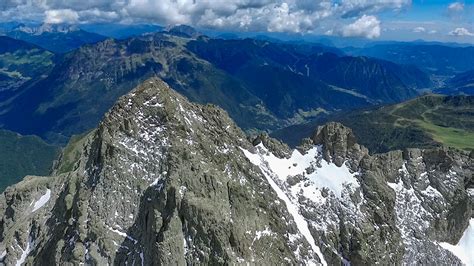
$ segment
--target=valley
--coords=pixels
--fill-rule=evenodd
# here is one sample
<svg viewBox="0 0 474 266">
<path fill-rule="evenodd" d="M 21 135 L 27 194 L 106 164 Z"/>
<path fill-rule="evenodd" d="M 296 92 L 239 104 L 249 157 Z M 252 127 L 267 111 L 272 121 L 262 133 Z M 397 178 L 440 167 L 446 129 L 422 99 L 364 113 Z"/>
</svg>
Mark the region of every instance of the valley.
<svg viewBox="0 0 474 266">
<path fill-rule="evenodd" d="M 472 117 L 474 109 L 474 96 L 454 96 L 428 95 L 394 105 L 365 109 L 358 111 L 330 115 L 310 123 L 292 126 L 286 129 L 275 131 L 272 135 L 292 145 L 297 145 L 304 138 L 309 136 L 317 125 L 323 124 L 327 121 L 338 121 L 353 129 L 360 142 L 374 151 L 381 152 L 397 149 L 441 146 L 442 145 L 465 150 L 474 150 L 474 125 Z"/>
</svg>

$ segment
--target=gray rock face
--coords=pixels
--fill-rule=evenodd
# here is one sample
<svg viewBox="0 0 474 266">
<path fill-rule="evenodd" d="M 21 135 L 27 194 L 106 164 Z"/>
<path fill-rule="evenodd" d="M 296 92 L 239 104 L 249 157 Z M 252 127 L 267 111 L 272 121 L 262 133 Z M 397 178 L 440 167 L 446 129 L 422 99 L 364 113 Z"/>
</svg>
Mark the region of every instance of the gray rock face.
<svg viewBox="0 0 474 266">
<path fill-rule="evenodd" d="M 354 265 L 377 264 L 461 264 L 460 260 L 438 243 L 456 244 L 463 235 L 472 215 L 472 194 L 474 165 L 472 156 L 458 151 L 443 149 L 397 151 L 370 156 L 367 149 L 355 143 L 351 130 L 333 122 L 319 129 L 311 140 L 306 140 L 297 151 L 292 151 L 285 145 L 264 135 L 252 141 L 217 107 L 192 104 L 158 79 L 150 79 L 121 99 L 106 115 L 99 127 L 85 136 L 72 141 L 65 150 L 51 177 L 28 177 L 16 185 L 7 189 L 0 199 L 0 262 L 9 265 L 20 263 L 43 265 L 63 264 L 120 265 L 248 264 L 267 265 L 324 264 L 335 265 L 349 262 Z"/>
<path fill-rule="evenodd" d="M 97 129 L 68 147 L 53 177 L 29 178 L 7 190 L 0 200 L 1 220 L 1 240 L 0 253 L 4 251 L 3 262 L 9 265 L 19 261 L 34 264 L 48 265 L 68 263 L 105 264 L 145 264 L 182 265 L 186 263 L 218 264 L 251 263 L 290 264 L 299 261 L 320 261 L 297 229 L 282 203 L 271 189 L 262 174 L 247 161 L 239 147 L 251 147 L 245 136 L 220 108 L 195 105 L 173 91 L 160 80 L 149 80 L 118 102 L 106 116 Z M 50 196 L 42 207 L 33 211 L 33 205 L 45 191 L 50 191 Z"/>
<path fill-rule="evenodd" d="M 462 263 L 455 255 L 444 248 L 448 243 L 456 245 L 464 234 L 472 216 L 473 201 L 472 196 L 474 163 L 469 153 L 442 148 L 429 150 L 411 149 L 370 156 L 366 148 L 357 144 L 351 130 L 337 123 L 330 123 L 319 128 L 311 140 L 306 140 L 296 153 L 289 156 L 280 156 L 263 142 L 254 154 L 248 154 L 249 159 L 266 173 L 291 200 L 294 205 L 309 223 L 312 234 L 318 240 L 327 262 L 335 265 L 348 262 L 355 265 L 371 265 L 375 264 L 390 265 L 408 264 L 437 265 L 457 265 Z"/>
</svg>

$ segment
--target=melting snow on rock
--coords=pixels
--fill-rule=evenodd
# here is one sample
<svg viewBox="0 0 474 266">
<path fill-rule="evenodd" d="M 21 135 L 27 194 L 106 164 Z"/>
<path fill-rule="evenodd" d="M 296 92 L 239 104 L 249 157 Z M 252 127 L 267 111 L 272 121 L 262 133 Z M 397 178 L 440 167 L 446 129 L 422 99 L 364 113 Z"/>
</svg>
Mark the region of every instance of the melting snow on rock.
<svg viewBox="0 0 474 266">
<path fill-rule="evenodd" d="M 49 189 L 47 189 L 46 193 L 43 195 L 35 202 L 32 212 L 34 212 L 44 206 L 49 200 L 51 196 L 51 190 Z"/>
<path fill-rule="evenodd" d="M 324 201 L 324 197 L 320 194 L 323 188 L 327 188 L 334 193 L 334 197 L 341 198 L 345 187 L 350 186 L 358 187 L 359 185 L 355 175 L 358 173 L 351 173 L 349 169 L 345 164 L 339 167 L 322 159 L 321 152 L 321 146 L 315 146 L 304 154 L 294 150 L 290 158 L 279 158 L 275 156 L 266 149 L 262 143 L 256 146 L 258 153 L 254 154 L 244 149 L 242 149 L 247 158 L 254 164 L 259 166 L 270 184 L 280 198 L 286 203 L 288 211 L 293 217 L 300 232 L 310 244 L 313 250 L 320 258 L 323 264 L 327 264 L 309 229 L 308 222 L 300 213 L 298 201 L 298 195 L 302 190 L 304 196 L 313 200 L 320 201 Z M 305 186 L 295 186 L 291 189 L 286 189 L 287 178 L 297 176 L 298 174 L 306 177 L 310 182 Z M 285 188 L 286 194 L 282 188 Z M 281 188 L 277 182 L 281 184 Z"/>
<path fill-rule="evenodd" d="M 21 266 L 25 261 L 28 255 L 31 250 L 31 245 L 30 241 L 28 241 L 26 246 L 24 250 L 20 247 L 20 248 L 22 251 L 22 253 L 20 257 L 16 262 L 15 266 Z"/>
<path fill-rule="evenodd" d="M 448 250 L 458 257 L 464 264 L 469 265 L 474 265 L 474 218 L 471 218 L 468 227 L 465 231 L 462 237 L 457 245 L 453 245 L 445 242 L 439 243 L 439 245 Z"/>
</svg>

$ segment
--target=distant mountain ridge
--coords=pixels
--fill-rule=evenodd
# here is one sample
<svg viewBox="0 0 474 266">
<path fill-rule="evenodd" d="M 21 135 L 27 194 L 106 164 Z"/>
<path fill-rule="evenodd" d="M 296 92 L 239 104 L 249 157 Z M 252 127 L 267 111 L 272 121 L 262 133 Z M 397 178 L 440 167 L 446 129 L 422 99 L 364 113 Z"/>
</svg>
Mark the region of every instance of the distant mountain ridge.
<svg viewBox="0 0 474 266">
<path fill-rule="evenodd" d="M 39 46 L 47 50 L 57 53 L 64 53 L 76 49 L 82 45 L 96 43 L 107 38 L 95 33 L 91 33 L 80 29 L 79 26 L 63 24 L 48 24 L 35 25 L 27 25 L 21 24 L 11 30 L 6 32 L 5 34 L 10 37 L 28 42 Z"/>
<path fill-rule="evenodd" d="M 428 148 L 445 146 L 474 151 L 474 96 L 457 96 L 427 95 L 397 104 L 348 112 L 337 113 L 306 124 L 292 126 L 272 133 L 271 135 L 292 145 L 298 145 L 302 138 L 309 137 L 315 126 L 323 124 L 329 121 L 336 121 L 352 128 L 359 142 L 370 148 L 373 152 L 385 152 L 396 149 L 413 148 Z"/>
<path fill-rule="evenodd" d="M 65 55 L 58 61 L 48 77 L 32 82 L 21 88 L 21 92 L 3 100 L 7 110 L 0 115 L 0 125 L 11 130 L 24 134 L 36 134 L 50 141 L 64 143 L 71 135 L 81 133 L 94 127 L 102 116 L 119 97 L 147 78 L 157 76 L 165 80 L 175 89 L 193 101 L 201 103 L 212 103 L 224 108 L 239 125 L 247 130 L 272 130 L 307 120 L 325 113 L 367 106 L 377 103 L 397 102 L 417 95 L 416 87 L 429 86 L 429 80 L 421 73 L 410 77 L 409 69 L 387 62 L 365 58 L 342 57 L 327 53 L 334 50 L 320 45 L 276 43 L 249 39 L 241 40 L 221 40 L 200 36 L 177 36 L 175 32 L 163 32 L 122 40 L 106 40 L 93 45 L 87 45 Z"/>
<path fill-rule="evenodd" d="M 466 95 L 474 95 L 474 70 L 464 72 L 456 75 L 447 81 L 445 86 L 436 90 L 437 94 L 438 93 L 453 95 L 459 95 L 457 94 Z"/>
<path fill-rule="evenodd" d="M 77 31 L 80 31 L 80 29 L 77 25 L 59 24 L 52 24 L 44 23 L 37 26 L 28 26 L 24 24 L 20 24 L 11 31 L 19 31 L 30 34 L 35 35 L 40 35 L 44 33 L 69 33 Z"/>
<path fill-rule="evenodd" d="M 473 60 L 474 62 L 474 46 L 461 47 L 447 46 L 438 44 L 396 43 L 390 44 L 379 44 L 355 50 L 350 53 L 356 55 L 361 55 L 379 58 L 391 61 L 400 64 L 414 65 L 424 70 L 434 74 L 443 75 L 450 75 L 474 69 Z"/>
</svg>

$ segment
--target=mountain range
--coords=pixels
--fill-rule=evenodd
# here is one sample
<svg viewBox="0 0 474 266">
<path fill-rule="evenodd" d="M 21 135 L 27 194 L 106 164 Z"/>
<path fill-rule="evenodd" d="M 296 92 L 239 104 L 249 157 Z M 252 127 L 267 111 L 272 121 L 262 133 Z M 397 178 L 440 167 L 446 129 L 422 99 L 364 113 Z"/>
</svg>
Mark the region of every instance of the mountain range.
<svg viewBox="0 0 474 266">
<path fill-rule="evenodd" d="M 0 124 L 5 128 L 23 134 L 36 134 L 53 143 L 65 143 L 71 135 L 81 133 L 96 126 L 102 116 L 119 98 L 148 77 L 155 76 L 162 78 L 178 91 L 193 101 L 201 103 L 213 103 L 225 109 L 238 124 L 247 131 L 272 130 L 311 119 L 321 114 L 384 103 L 398 102 L 416 96 L 418 90 L 430 86 L 430 79 L 426 74 L 411 66 L 397 65 L 386 61 L 361 57 L 350 57 L 334 54 L 335 49 L 317 45 L 304 45 L 280 44 L 249 39 L 241 40 L 229 40 L 213 39 L 203 36 L 187 37 L 177 30 L 121 40 L 109 40 L 85 46 L 59 57 L 48 77 L 41 77 L 21 87 L 16 94 L 2 100 L 5 109 L 0 116 Z M 32 121 L 26 124 L 20 121 Z"/>
<path fill-rule="evenodd" d="M 54 53 L 63 53 L 68 52 L 86 44 L 96 43 L 107 38 L 98 34 L 85 31 L 76 26 L 61 24 L 45 24 L 47 23 L 39 25 L 30 25 L 20 24 L 4 33 L 5 35 L 15 39 L 22 40 L 34 44 Z"/>
<path fill-rule="evenodd" d="M 356 142 L 351 130 L 338 123 L 330 123 L 320 128 L 295 151 L 263 134 L 251 142 L 223 110 L 215 106 L 192 104 L 159 79 L 149 79 L 120 99 L 105 116 L 97 128 L 74 142 L 66 149 L 50 177 L 27 177 L 20 183 L 7 189 L 0 197 L 0 260 L 6 264 L 152 264 L 318 264 L 325 265 L 406 264 L 410 263 L 459 265 L 470 261 L 460 252 L 469 252 L 469 238 L 474 224 L 472 219 L 473 159 L 469 153 L 447 148 L 413 149 L 370 155 L 368 150 Z"/>
<path fill-rule="evenodd" d="M 393 105 L 367 108 L 355 111 L 339 113 L 326 116 L 311 122 L 292 126 L 273 132 L 271 135 L 293 146 L 298 145 L 302 139 L 311 136 L 314 128 L 329 121 L 337 121 L 353 129 L 359 142 L 375 152 L 385 152 L 396 149 L 413 148 L 429 148 L 447 146 L 469 151 L 474 151 L 474 124 L 472 118 L 474 111 L 474 96 L 455 96 L 428 95 Z"/>
<path fill-rule="evenodd" d="M 9 36 L 0 36 L 0 200 L 0 265 L 192 265 L 196 264 L 215 265 L 472 265 L 474 242 L 474 122 L 473 69 L 469 61 L 472 46 L 419 42 L 408 43 L 360 41 L 361 47 L 334 48 L 330 42 L 348 41 L 334 37 L 322 44 L 299 40 L 281 40 L 264 35 L 247 38 L 214 32 L 212 38 L 187 25 L 163 27 L 152 25 L 88 25 L 0 23 L 0 31 Z"/>
<path fill-rule="evenodd" d="M 474 60 L 474 46 L 469 46 L 465 47 L 461 46 L 449 46 L 440 44 L 412 43 L 388 43 L 384 44 L 369 45 L 366 47 L 352 50 L 349 54 L 357 55 L 361 55 L 379 58 L 391 61 L 400 64 L 414 65 L 425 71 L 438 75 L 444 76 L 456 74 L 474 69 L 474 67 L 471 62 Z"/>
</svg>

